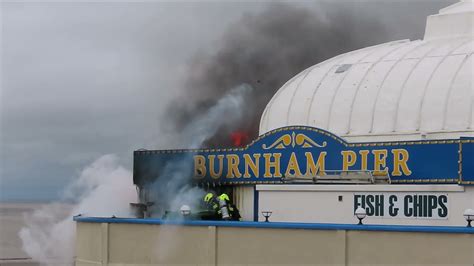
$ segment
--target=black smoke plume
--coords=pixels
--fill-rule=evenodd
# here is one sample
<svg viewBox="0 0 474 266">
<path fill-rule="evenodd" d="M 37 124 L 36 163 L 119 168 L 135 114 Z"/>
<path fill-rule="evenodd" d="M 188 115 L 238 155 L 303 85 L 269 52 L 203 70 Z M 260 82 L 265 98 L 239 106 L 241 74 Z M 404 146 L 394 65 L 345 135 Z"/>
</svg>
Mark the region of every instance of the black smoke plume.
<svg viewBox="0 0 474 266">
<path fill-rule="evenodd" d="M 220 41 L 220 45 L 208 55 L 198 55 L 192 59 L 185 84 L 185 97 L 179 98 L 170 105 L 166 114 L 169 124 L 174 126 L 173 130 L 179 131 L 188 126 L 195 118 L 204 113 L 211 107 L 229 90 L 245 82 L 253 87 L 252 95 L 247 100 L 241 121 L 233 126 L 221 128 L 203 144 L 208 147 L 232 147 L 230 136 L 233 131 L 246 132 L 249 140 L 254 139 L 258 134 L 259 121 L 265 106 L 278 89 L 288 80 L 304 69 L 324 60 L 345 52 L 392 40 L 401 32 L 408 38 L 415 36 L 422 37 L 422 31 L 427 13 L 436 9 L 436 5 L 429 6 L 430 8 L 411 7 L 406 4 L 392 9 L 393 5 L 381 5 L 382 12 L 376 8 L 366 8 L 353 4 L 321 4 L 316 8 L 308 9 L 301 5 L 293 6 L 286 4 L 269 5 L 262 13 L 245 15 L 237 22 L 230 26 Z M 389 14 L 388 19 L 396 17 L 397 12 L 404 15 L 395 19 L 398 23 L 397 30 L 387 28 L 389 24 L 384 21 L 381 14 Z M 416 27 L 406 27 L 416 21 Z M 415 17 L 411 12 L 417 11 L 419 15 Z M 399 21 L 408 16 L 408 21 Z"/>
</svg>

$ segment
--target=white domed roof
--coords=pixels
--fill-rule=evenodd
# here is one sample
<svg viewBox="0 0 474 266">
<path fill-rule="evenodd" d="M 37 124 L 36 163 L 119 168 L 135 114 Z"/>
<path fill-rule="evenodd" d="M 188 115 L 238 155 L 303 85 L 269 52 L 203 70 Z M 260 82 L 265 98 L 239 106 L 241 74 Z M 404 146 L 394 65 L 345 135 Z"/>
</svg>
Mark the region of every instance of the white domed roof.
<svg viewBox="0 0 474 266">
<path fill-rule="evenodd" d="M 318 127 L 337 134 L 349 140 L 358 141 L 370 141 L 433 138 L 456 138 L 460 136 L 474 136 L 474 87 L 472 82 L 474 37 L 473 31 L 474 11 L 472 1 L 465 1 L 441 10 L 439 14 L 428 17 L 426 30 L 424 39 L 415 41 L 403 40 L 381 44 L 340 55 L 306 69 L 284 84 L 267 105 L 260 121 L 260 134 L 280 127 L 294 125 L 304 125 Z"/>
</svg>

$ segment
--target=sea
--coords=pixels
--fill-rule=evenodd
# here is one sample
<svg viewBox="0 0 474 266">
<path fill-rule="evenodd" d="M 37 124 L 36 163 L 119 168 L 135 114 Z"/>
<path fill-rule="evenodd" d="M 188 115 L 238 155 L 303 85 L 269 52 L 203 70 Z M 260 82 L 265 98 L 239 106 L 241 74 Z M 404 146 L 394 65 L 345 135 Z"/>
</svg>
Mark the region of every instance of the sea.
<svg viewBox="0 0 474 266">
<path fill-rule="evenodd" d="M 21 228 L 25 227 L 25 220 L 29 214 L 38 209 L 43 205 L 49 203 L 4 203 L 0 202 L 0 266 L 38 266 L 39 264 L 30 258 L 22 249 L 22 242 L 18 234 Z M 67 209 L 66 205 L 65 209 Z"/>
</svg>

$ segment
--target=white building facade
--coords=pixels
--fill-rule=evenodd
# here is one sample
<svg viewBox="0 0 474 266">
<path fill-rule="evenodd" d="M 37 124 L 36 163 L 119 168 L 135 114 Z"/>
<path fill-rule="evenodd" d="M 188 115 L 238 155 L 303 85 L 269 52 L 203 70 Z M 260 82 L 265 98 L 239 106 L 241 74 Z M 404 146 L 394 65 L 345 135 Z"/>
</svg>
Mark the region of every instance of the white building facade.
<svg viewBox="0 0 474 266">
<path fill-rule="evenodd" d="M 415 41 L 403 40 L 381 44 L 340 55 L 306 69 L 284 84 L 267 105 L 260 122 L 260 135 L 278 128 L 292 126 L 308 126 L 326 130 L 339 136 L 349 143 L 365 142 L 458 139 L 462 137 L 474 137 L 474 87 L 472 82 L 474 71 L 473 65 L 474 35 L 474 2 L 463 1 L 443 9 L 437 15 L 428 16 L 424 39 Z M 262 215 L 254 212 L 272 211 L 271 221 L 342 223 L 355 223 L 354 207 L 364 206 L 369 214 L 366 223 L 390 224 L 465 225 L 463 213 L 466 208 L 474 209 L 474 187 L 455 184 L 388 184 L 354 185 L 285 184 L 263 185 L 234 187 L 235 199 L 246 220 L 264 219 Z M 429 209 L 430 215 L 414 215 L 415 209 L 423 204 L 433 206 L 436 197 L 436 208 Z M 474 164 L 474 157 L 464 158 L 463 163 Z M 415 197 L 426 203 L 412 202 Z"/>
</svg>

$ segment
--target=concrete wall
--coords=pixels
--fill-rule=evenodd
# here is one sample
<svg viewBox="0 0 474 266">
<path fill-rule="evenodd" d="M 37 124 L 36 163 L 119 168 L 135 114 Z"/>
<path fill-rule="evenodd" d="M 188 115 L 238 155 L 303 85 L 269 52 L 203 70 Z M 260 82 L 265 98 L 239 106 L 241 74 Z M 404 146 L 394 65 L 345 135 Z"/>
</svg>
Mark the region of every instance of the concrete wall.
<svg viewBox="0 0 474 266">
<path fill-rule="evenodd" d="M 113 223 L 99 223 L 77 222 L 77 253 L 76 266 L 95 265 L 173 265 L 177 264 L 196 265 L 228 265 L 232 264 L 257 265 L 294 265 L 298 264 L 313 265 L 379 265 L 383 264 L 398 265 L 474 265 L 474 231 L 466 233 L 400 232 L 346 230 L 328 230 L 277 228 L 236 227 L 218 226 L 190 226 L 147 224 Z"/>
<path fill-rule="evenodd" d="M 448 185 L 282 185 L 278 185 L 257 185 L 258 197 L 259 201 L 258 206 L 259 211 L 272 211 L 271 221 L 290 222 L 325 223 L 353 223 L 358 220 L 354 217 L 354 194 L 385 194 L 385 207 L 388 208 L 388 195 L 406 195 L 422 194 L 447 195 L 448 201 L 447 205 L 448 216 L 444 218 L 410 218 L 390 217 L 387 210 L 383 217 L 368 217 L 363 220 L 366 224 L 427 225 L 452 226 L 462 226 L 466 224 L 463 214 L 465 210 L 469 208 L 474 209 L 474 187 L 470 186 Z M 259 221 L 265 220 L 259 212 Z M 404 198 L 400 196 L 399 203 Z M 341 202 L 339 196 L 343 197 Z"/>
</svg>

